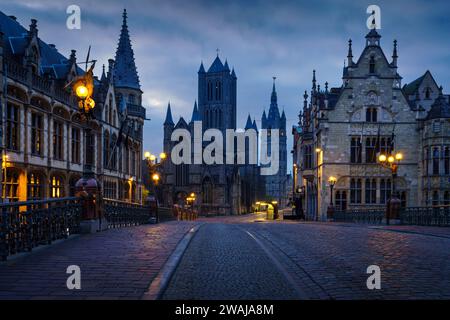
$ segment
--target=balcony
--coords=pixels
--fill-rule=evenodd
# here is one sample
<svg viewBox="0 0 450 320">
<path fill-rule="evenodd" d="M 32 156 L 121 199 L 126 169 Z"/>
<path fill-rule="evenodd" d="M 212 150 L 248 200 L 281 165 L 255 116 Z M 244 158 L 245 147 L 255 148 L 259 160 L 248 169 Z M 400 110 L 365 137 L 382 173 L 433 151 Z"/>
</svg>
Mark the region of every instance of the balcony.
<svg viewBox="0 0 450 320">
<path fill-rule="evenodd" d="M 144 119 L 146 118 L 146 109 L 143 107 L 139 105 L 131 104 L 128 103 L 127 106 L 127 112 L 129 116 L 140 117 Z"/>
</svg>

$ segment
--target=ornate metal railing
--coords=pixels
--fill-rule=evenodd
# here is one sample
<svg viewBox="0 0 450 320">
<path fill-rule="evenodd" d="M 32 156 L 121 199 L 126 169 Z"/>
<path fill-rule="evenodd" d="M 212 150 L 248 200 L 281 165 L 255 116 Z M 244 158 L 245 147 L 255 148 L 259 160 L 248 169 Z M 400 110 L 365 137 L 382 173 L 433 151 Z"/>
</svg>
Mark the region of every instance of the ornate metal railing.
<svg viewBox="0 0 450 320">
<path fill-rule="evenodd" d="M 33 88 L 47 94 L 50 94 L 51 96 L 51 81 L 37 75 L 33 74 L 32 77 L 32 84 Z"/>
<path fill-rule="evenodd" d="M 152 213 L 150 207 L 130 203 L 116 200 L 104 199 L 104 209 L 105 217 L 108 222 L 110 228 L 118 228 L 123 227 L 134 226 L 149 223 L 156 218 L 155 213 Z"/>
<path fill-rule="evenodd" d="M 335 212 L 333 217 L 334 221 L 341 222 L 361 223 L 366 224 L 381 224 L 385 216 L 385 210 L 381 209 L 353 209 L 355 210 L 339 211 Z"/>
<path fill-rule="evenodd" d="M 139 117 L 145 118 L 146 116 L 146 109 L 143 107 L 142 106 L 128 103 L 127 106 L 127 111 L 129 115 Z"/>
<path fill-rule="evenodd" d="M 408 225 L 438 226 L 450 226 L 450 206 L 437 206 L 433 207 L 410 207 L 402 209 L 400 214 L 400 218 L 401 224 Z"/>
<path fill-rule="evenodd" d="M 79 198 L 62 198 L 58 199 L 36 201 L 20 202 L 4 204 L 0 204 L 0 260 L 6 260 L 8 256 L 19 253 L 31 251 L 35 246 L 51 244 L 55 240 L 67 238 L 68 236 L 79 232 L 81 213 L 81 204 Z"/>
</svg>

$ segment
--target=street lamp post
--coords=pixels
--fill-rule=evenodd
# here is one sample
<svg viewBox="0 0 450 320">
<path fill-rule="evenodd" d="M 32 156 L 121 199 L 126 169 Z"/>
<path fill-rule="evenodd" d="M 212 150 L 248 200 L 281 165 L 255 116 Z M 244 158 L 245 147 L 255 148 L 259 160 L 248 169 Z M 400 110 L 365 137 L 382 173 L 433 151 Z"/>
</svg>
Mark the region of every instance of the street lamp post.
<svg viewBox="0 0 450 320">
<path fill-rule="evenodd" d="M 400 201 L 397 194 L 396 185 L 396 179 L 398 175 L 398 168 L 400 163 L 403 159 L 403 154 L 399 152 L 396 153 L 392 152 L 388 154 L 380 154 L 378 158 L 378 162 L 379 162 L 381 166 L 387 168 L 391 170 L 392 186 L 392 191 L 390 199 L 388 201 L 386 211 L 386 222 L 389 226 L 391 217 L 396 218 L 398 217 L 400 208 Z"/>
<path fill-rule="evenodd" d="M 150 190 L 155 196 L 158 201 L 162 200 L 159 194 L 158 195 L 158 191 L 157 187 L 162 178 L 162 170 L 163 172 L 162 165 L 165 160 L 166 160 L 167 156 L 164 152 L 159 155 L 160 161 L 158 161 L 158 158 L 154 155 L 147 151 L 144 154 L 149 172 L 151 188 L 153 190 Z"/>
<path fill-rule="evenodd" d="M 338 179 L 332 176 L 331 176 L 328 181 L 330 186 L 330 203 L 327 210 L 327 215 L 328 219 L 332 219 L 334 214 L 333 194 L 333 189 Z"/>
<path fill-rule="evenodd" d="M 319 219 L 319 176 L 319 160 L 320 154 L 322 151 L 322 149 L 318 147 L 315 149 L 316 155 L 316 200 L 315 217 L 315 221 L 318 221 Z"/>
</svg>

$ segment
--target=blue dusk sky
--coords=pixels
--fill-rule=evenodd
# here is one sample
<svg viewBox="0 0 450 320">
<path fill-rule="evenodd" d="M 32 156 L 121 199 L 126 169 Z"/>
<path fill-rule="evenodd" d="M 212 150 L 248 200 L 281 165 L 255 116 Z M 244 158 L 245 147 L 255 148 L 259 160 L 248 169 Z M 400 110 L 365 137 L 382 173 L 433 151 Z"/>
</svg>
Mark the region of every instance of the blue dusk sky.
<svg viewBox="0 0 450 320">
<path fill-rule="evenodd" d="M 85 58 L 88 46 L 92 45 L 92 57 L 98 60 L 97 74 L 101 74 L 101 65 L 110 58 L 114 58 L 122 22 L 122 12 L 125 7 L 128 12 L 128 24 L 144 97 L 143 102 L 151 121 L 146 122 L 144 133 L 144 149 L 157 154 L 162 150 L 162 125 L 169 99 L 175 122 L 181 116 L 190 119 L 194 102 L 197 97 L 197 73 L 201 60 L 207 69 L 215 58 L 218 47 L 223 61 L 227 59 L 230 66 L 235 68 L 238 79 L 238 126 L 244 126 L 248 114 L 256 118 L 259 127 L 262 112 L 269 107 L 273 76 L 277 77 L 278 100 L 280 111 L 284 108 L 288 121 L 288 131 L 298 120 L 297 116 L 302 105 L 304 89 L 310 91 L 312 70 L 316 68 L 318 81 L 321 86 L 328 80 L 330 87 L 341 85 L 342 68 L 347 54 L 347 42 L 350 37 L 353 41 L 353 52 L 355 61 L 363 49 L 367 18 L 366 9 L 371 3 L 381 7 L 381 43 L 387 57 L 392 55 L 393 40 L 398 39 L 399 69 L 404 84 L 412 81 L 429 69 L 446 93 L 450 92 L 450 18 L 450 2 L 446 0 L 335 1 L 319 0 L 310 1 L 216 0 L 115 0 L 101 1 L 79 0 L 0 0 L 0 10 L 9 15 L 15 15 L 21 24 L 28 27 L 31 18 L 37 18 L 40 37 L 48 43 L 54 43 L 61 53 L 68 56 L 71 49 L 76 49 L 80 60 Z M 68 30 L 66 26 L 66 7 L 72 4 L 80 5 L 82 13 L 82 30 Z M 292 139 L 290 135 L 288 149 L 292 149 Z"/>
</svg>

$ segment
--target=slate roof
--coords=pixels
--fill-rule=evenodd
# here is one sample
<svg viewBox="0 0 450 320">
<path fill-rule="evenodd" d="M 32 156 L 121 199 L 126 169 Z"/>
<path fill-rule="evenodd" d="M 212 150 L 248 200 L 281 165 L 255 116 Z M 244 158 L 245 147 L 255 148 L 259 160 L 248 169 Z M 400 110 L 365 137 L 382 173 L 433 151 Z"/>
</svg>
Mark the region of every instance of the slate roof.
<svg viewBox="0 0 450 320">
<path fill-rule="evenodd" d="M 428 113 L 427 118 L 428 120 L 433 119 L 446 118 L 450 118 L 450 105 L 449 98 L 443 95 L 442 92 L 442 86 L 440 89 L 440 94 L 431 107 L 430 111 Z"/>
<path fill-rule="evenodd" d="M 217 73 L 221 72 L 226 71 L 225 68 L 220 59 L 218 55 L 208 70 L 208 73 Z"/>
</svg>

